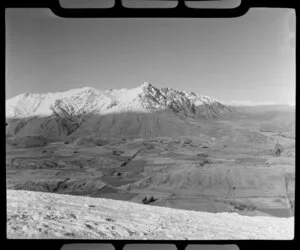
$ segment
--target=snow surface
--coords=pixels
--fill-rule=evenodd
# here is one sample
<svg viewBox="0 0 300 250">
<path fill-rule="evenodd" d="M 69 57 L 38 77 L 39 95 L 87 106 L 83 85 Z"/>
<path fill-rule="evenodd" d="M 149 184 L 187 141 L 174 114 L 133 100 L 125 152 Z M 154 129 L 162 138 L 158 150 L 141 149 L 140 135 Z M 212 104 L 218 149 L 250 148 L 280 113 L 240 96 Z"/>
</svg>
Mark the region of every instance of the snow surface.
<svg viewBox="0 0 300 250">
<path fill-rule="evenodd" d="M 122 112 L 126 110 L 131 111 L 138 111 L 149 112 L 152 110 L 161 110 L 170 108 L 177 112 L 181 111 L 190 112 L 200 106 L 217 104 L 220 106 L 225 106 L 211 97 L 203 96 L 190 92 L 176 90 L 169 88 L 157 88 L 149 83 L 145 83 L 140 86 L 130 89 L 114 89 L 103 91 L 89 87 L 85 87 L 77 89 L 73 89 L 63 92 L 40 94 L 21 94 L 6 101 L 6 118 L 22 118 L 32 116 L 48 116 L 59 110 L 63 110 L 70 115 L 80 115 L 88 113 L 93 113 L 104 114 L 116 112 Z"/>
<path fill-rule="evenodd" d="M 236 213 L 216 213 L 199 212 L 144 205 L 123 201 L 95 198 L 17 190 L 7 190 L 7 238 L 73 238 L 96 239 L 178 239 L 201 240 L 261 239 L 282 239 L 291 240 L 294 236 L 294 217 L 288 218 L 264 217 L 260 216 L 254 217 L 241 216 Z"/>
</svg>

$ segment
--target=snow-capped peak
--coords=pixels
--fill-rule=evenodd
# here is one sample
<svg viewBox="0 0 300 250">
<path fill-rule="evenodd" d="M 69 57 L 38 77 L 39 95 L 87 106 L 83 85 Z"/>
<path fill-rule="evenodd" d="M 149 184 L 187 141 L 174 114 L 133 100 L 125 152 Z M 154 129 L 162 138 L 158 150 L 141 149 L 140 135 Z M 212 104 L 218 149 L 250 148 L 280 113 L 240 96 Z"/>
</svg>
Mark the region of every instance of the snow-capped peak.
<svg viewBox="0 0 300 250">
<path fill-rule="evenodd" d="M 142 88 L 146 88 L 153 87 L 149 82 L 144 82 L 141 86 Z"/>
<path fill-rule="evenodd" d="M 135 88 L 127 89 L 112 89 L 103 91 L 90 87 L 85 87 L 77 89 L 72 89 L 64 92 L 41 94 L 21 94 L 6 101 L 6 117 L 10 118 L 34 116 L 46 116 L 59 113 L 60 110 L 71 114 L 68 115 L 80 115 L 90 113 L 98 113 L 121 112 L 125 110 L 149 112 L 159 110 L 170 109 L 176 113 L 181 112 L 186 114 L 195 116 L 199 113 L 203 112 L 203 106 L 208 105 L 212 107 L 216 105 L 220 107 L 226 107 L 211 97 L 198 95 L 192 92 L 181 91 L 170 88 L 157 88 L 148 82 L 144 82 L 143 84 Z"/>
</svg>

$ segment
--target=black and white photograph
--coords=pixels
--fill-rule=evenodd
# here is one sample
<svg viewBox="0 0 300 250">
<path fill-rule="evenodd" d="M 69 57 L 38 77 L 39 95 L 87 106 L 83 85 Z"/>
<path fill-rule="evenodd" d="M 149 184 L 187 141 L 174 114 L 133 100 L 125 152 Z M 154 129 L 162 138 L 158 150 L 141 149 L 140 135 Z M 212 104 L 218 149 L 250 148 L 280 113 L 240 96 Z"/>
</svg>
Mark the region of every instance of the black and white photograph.
<svg viewBox="0 0 300 250">
<path fill-rule="evenodd" d="M 243 16 L 231 18 L 64 18 L 58 16 L 48 8 L 5 8 L 5 82 L 7 233 L 7 239 L 165 240 L 292 240 L 294 235 L 295 173 L 295 141 L 296 59 L 295 46 L 296 14 L 293 8 L 250 8 Z M 64 0 L 65 6 L 80 7 L 80 1 Z M 91 4 L 100 1 L 85 1 Z M 144 0 L 148 4 L 156 1 Z"/>
</svg>

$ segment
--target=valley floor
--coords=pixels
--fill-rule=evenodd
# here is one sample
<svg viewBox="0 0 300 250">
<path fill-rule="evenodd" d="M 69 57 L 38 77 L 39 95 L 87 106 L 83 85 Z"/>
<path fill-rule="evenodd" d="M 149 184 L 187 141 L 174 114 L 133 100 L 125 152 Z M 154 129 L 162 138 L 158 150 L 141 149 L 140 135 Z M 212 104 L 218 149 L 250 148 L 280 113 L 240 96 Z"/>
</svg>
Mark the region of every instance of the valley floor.
<svg viewBox="0 0 300 250">
<path fill-rule="evenodd" d="M 187 132 L 191 127 L 198 128 L 195 135 L 186 135 L 168 136 L 163 133 L 153 137 L 124 138 L 117 133 L 111 138 L 70 136 L 64 139 L 56 140 L 40 141 L 35 137 L 8 137 L 6 144 L 7 228 L 8 238 L 72 238 L 123 239 L 293 239 L 293 233 L 295 186 L 295 125 L 287 119 L 293 112 L 284 113 L 264 112 L 260 108 L 254 112 L 243 113 L 243 117 L 214 120 L 198 120 L 185 118 L 184 122 Z M 172 132 L 172 128 L 170 120 L 164 129 Z M 144 122 L 148 127 L 149 116 Z M 134 123 L 140 129 L 145 127 Z M 121 117 L 128 119 L 126 113 Z M 165 124 L 161 119 L 159 125 Z"/>
<path fill-rule="evenodd" d="M 253 217 L 243 216 L 236 213 L 212 213 L 191 211 L 137 204 L 130 202 L 106 199 L 37 192 L 16 190 L 7 190 L 7 238 L 52 238 L 95 239 L 185 239 L 193 240 L 250 239 L 294 239 L 294 217 L 286 218 L 267 217 L 261 216 Z"/>
</svg>

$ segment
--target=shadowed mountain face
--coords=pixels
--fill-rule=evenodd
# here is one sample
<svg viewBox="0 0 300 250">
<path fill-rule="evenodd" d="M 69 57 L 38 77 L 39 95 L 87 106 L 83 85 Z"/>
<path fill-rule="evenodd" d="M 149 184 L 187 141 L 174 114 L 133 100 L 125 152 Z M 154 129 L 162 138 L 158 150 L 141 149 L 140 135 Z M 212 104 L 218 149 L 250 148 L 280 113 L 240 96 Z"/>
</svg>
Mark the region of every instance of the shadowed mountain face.
<svg viewBox="0 0 300 250">
<path fill-rule="evenodd" d="M 75 121 L 74 122 L 75 118 L 67 119 L 70 117 L 58 117 L 54 115 L 53 116 L 43 117 L 37 117 L 39 116 L 26 118 L 7 119 L 8 124 L 6 128 L 6 133 L 8 137 L 15 136 L 30 136 L 37 135 L 45 137 L 45 138 L 57 140 L 58 139 L 62 139 L 74 132 L 78 128 L 80 124 L 79 122 Z"/>
<path fill-rule="evenodd" d="M 11 119 L 7 119 L 8 124 L 6 132 L 8 137 L 14 137 L 38 135 L 53 140 L 62 140 L 69 138 L 92 136 L 105 139 L 114 138 L 148 138 L 162 136 L 170 137 L 185 136 L 197 136 L 202 132 L 199 124 L 190 122 L 185 118 L 170 111 L 158 111 L 146 113 L 144 112 L 131 112 L 127 111 L 122 113 L 115 113 L 100 115 L 90 114 L 80 118 L 72 117 L 59 117 L 55 116 L 23 118 Z"/>
<path fill-rule="evenodd" d="M 150 84 L 146 83 L 136 88 L 116 90 L 100 91 L 90 88 L 86 88 L 71 90 L 64 93 L 46 94 L 23 94 L 6 101 L 7 133 L 8 136 L 24 136 L 39 135 L 51 139 L 64 139 L 69 136 L 75 137 L 90 136 L 95 136 L 100 138 L 121 137 L 130 138 L 163 136 L 188 135 L 196 135 L 200 132 L 197 125 L 189 123 L 187 119 L 213 119 L 227 116 L 232 114 L 234 109 L 224 105 L 210 97 L 201 96 L 194 93 L 165 88 L 159 89 Z"/>
</svg>

